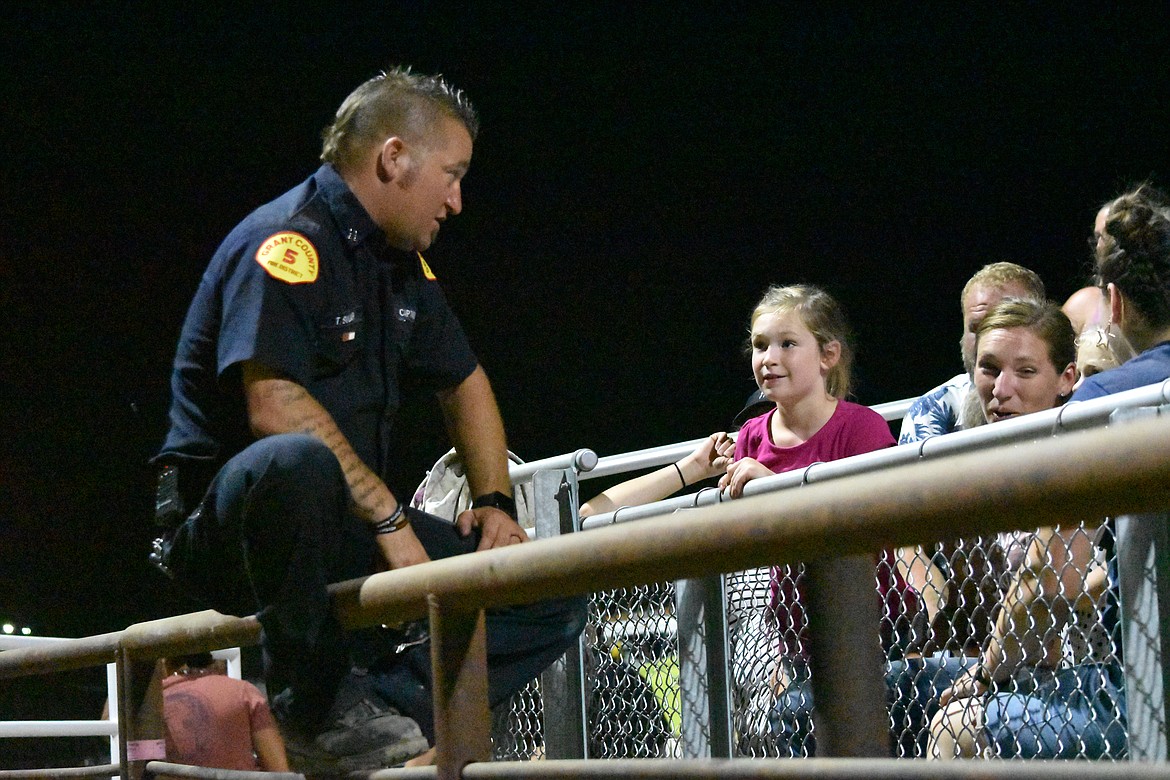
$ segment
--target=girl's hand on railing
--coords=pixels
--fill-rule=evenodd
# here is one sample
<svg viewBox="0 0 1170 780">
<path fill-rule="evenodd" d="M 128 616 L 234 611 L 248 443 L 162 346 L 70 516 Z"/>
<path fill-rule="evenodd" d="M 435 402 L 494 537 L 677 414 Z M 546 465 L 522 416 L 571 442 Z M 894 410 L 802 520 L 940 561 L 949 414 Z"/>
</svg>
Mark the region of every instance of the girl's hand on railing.
<svg viewBox="0 0 1170 780">
<path fill-rule="evenodd" d="M 775 473 L 755 459 L 748 457 L 735 462 L 729 465 L 726 474 L 720 479 L 719 487 L 728 491 L 732 499 L 742 496 L 745 485 L 750 481 L 761 477 L 770 476 Z"/>
</svg>

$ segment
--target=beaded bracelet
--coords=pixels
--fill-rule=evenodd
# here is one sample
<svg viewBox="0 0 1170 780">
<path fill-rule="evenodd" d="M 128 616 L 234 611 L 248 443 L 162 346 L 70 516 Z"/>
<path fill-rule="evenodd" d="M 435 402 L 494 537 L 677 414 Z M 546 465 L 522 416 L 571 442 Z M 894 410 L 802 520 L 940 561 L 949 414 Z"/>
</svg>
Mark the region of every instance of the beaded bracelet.
<svg viewBox="0 0 1170 780">
<path fill-rule="evenodd" d="M 385 519 L 375 524 L 373 528 L 376 535 L 383 535 L 393 533 L 404 528 L 410 524 L 410 518 L 404 513 L 404 504 L 399 502 L 395 510 Z"/>
</svg>

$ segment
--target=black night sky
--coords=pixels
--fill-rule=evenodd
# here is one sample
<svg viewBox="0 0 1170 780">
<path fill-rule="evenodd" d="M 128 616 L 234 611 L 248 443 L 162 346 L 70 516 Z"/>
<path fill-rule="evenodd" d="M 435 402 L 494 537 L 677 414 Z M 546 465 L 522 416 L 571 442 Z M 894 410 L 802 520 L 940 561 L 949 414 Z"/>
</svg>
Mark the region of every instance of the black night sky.
<svg viewBox="0 0 1170 780">
<path fill-rule="evenodd" d="M 1144 177 L 1166 185 L 1170 30 L 1155 6 L 1072 5 L 1059 10 L 898 6 L 879 10 L 824 10 L 808 4 L 614 4 L 261 3 L 240 11 L 231 4 L 31 4 L 0 11 L 3 27 L 0 301 L 9 347 L 4 350 L 0 482 L 0 613 L 47 635 L 77 636 L 116 630 L 136 621 L 198 608 L 170 591 L 145 563 L 149 474 L 144 465 L 163 435 L 170 361 L 185 308 L 217 243 L 247 212 L 299 182 L 317 166 L 318 134 L 350 89 L 385 66 L 409 63 L 422 72 L 441 71 L 475 101 L 484 125 L 464 191 L 464 214 L 448 223 L 428 256 L 497 390 L 513 449 L 527 460 L 590 446 L 603 455 L 700 436 L 725 427 L 753 386 L 742 348 L 749 312 L 768 283 L 804 281 L 824 285 L 844 303 L 859 338 L 858 400 L 867 404 L 916 395 L 958 371 L 959 288 L 981 264 L 1006 258 L 1034 268 L 1059 301 L 1086 281 L 1092 216 L 1100 203 Z M 408 493 L 445 447 L 434 410 L 420 400 L 401 416 L 402 459 L 392 487 Z"/>
</svg>

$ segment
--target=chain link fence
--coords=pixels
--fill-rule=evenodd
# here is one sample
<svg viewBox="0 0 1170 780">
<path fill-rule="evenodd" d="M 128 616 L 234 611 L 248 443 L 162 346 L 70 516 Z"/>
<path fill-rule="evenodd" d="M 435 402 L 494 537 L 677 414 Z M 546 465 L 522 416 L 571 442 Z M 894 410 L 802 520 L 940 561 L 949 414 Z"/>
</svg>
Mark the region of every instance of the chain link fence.
<svg viewBox="0 0 1170 780">
<path fill-rule="evenodd" d="M 1124 715 L 1124 683 L 1115 582 L 1111 523 L 1095 528 L 1087 526 L 956 540 L 883 554 L 876 564 L 875 581 L 883 606 L 882 626 L 875 636 L 875 648 L 886 660 L 891 756 L 919 759 L 933 750 L 968 749 L 987 757 L 1032 757 L 1044 752 L 1069 758 L 1118 760 L 1127 757 L 1128 732 Z M 683 756 L 684 720 L 679 675 L 680 648 L 674 584 L 660 583 L 593 594 L 585 637 L 586 739 L 589 758 L 659 758 Z M 807 624 L 802 595 L 802 565 L 755 569 L 726 575 L 732 755 L 746 757 L 815 756 L 816 737 L 805 644 Z M 495 757 L 511 761 L 543 757 L 540 685 L 536 681 L 494 714 Z M 1145 727 L 1165 744 L 1160 668 L 1159 626 L 1137 622 L 1129 632 L 1155 647 L 1149 684 L 1130 693 L 1147 699 L 1155 719 Z M 980 664 L 981 655 L 991 647 L 1001 660 L 987 695 L 957 696 L 944 708 L 939 696 Z"/>
</svg>

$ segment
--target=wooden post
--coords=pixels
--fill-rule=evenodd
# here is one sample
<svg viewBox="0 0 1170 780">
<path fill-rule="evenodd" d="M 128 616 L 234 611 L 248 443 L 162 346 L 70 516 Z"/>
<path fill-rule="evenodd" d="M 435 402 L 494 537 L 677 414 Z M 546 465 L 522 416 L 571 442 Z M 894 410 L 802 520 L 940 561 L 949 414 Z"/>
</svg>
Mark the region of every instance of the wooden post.
<svg viewBox="0 0 1170 780">
<path fill-rule="evenodd" d="M 147 760 L 166 760 L 165 733 L 161 679 L 161 663 L 156 661 L 144 661 L 133 659 L 125 648 L 118 648 L 116 662 L 118 685 L 119 757 L 122 777 L 131 780 L 142 780 Z"/>
<path fill-rule="evenodd" d="M 881 608 L 875 589 L 875 560 L 870 554 L 806 563 L 812 685 L 818 757 L 883 757 L 888 755 L 889 736 L 878 634 L 881 618 Z"/>
<path fill-rule="evenodd" d="M 436 760 L 439 780 L 458 780 L 465 764 L 478 761 L 489 761 L 491 757 L 490 720 L 488 697 L 485 616 L 482 609 L 462 609 L 443 603 L 433 595 L 428 595 L 434 688 L 434 713 Z"/>
</svg>

